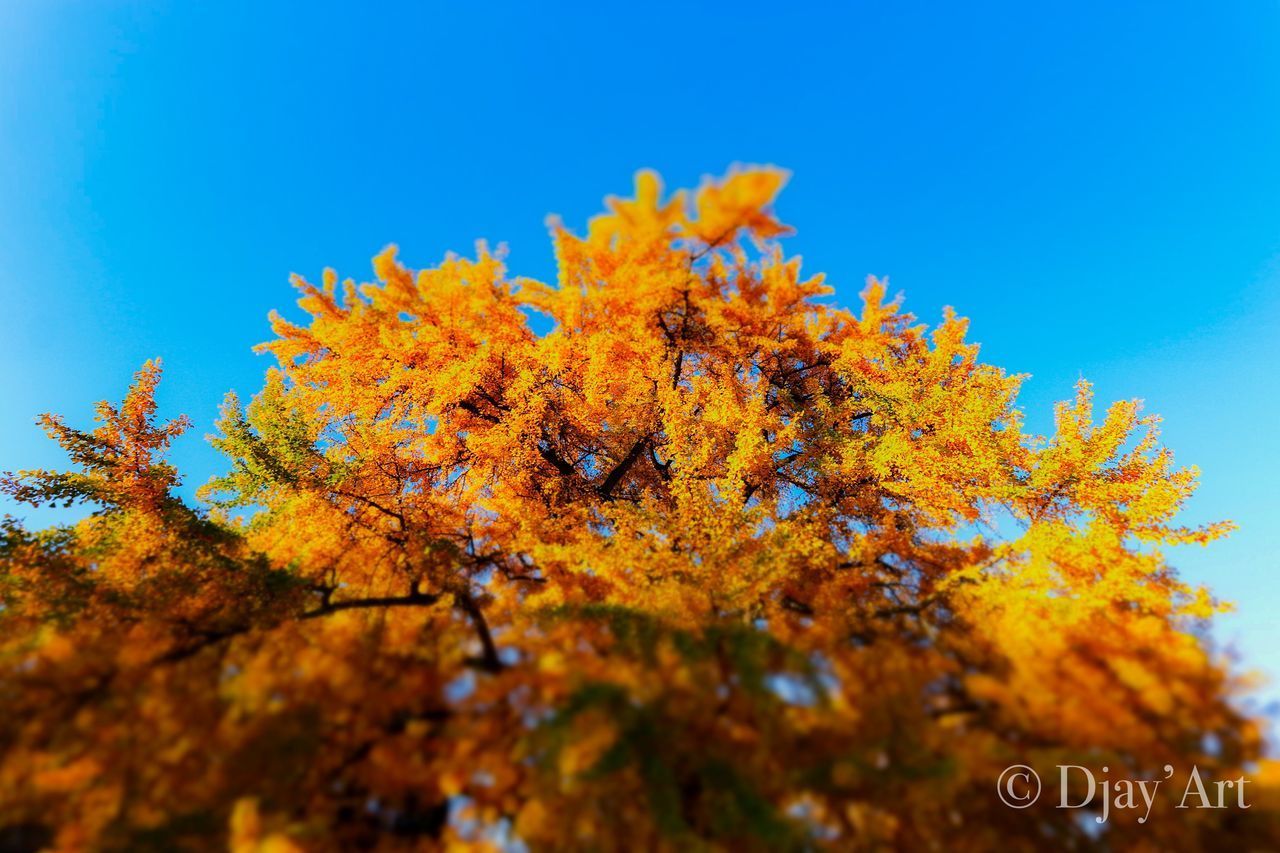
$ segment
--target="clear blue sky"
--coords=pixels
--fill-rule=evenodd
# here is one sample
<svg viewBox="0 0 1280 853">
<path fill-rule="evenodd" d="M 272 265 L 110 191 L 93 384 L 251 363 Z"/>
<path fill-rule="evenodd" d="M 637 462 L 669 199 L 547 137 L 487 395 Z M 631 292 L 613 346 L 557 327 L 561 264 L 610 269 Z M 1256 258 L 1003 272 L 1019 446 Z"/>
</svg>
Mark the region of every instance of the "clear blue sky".
<svg viewBox="0 0 1280 853">
<path fill-rule="evenodd" d="M 363 278 L 375 251 L 397 241 L 407 264 L 430 265 L 448 250 L 470 251 L 476 237 L 508 242 L 515 271 L 546 278 L 553 268 L 543 217 L 553 211 L 580 225 L 607 193 L 629 190 L 633 170 L 649 165 L 680 186 L 736 161 L 777 163 L 795 171 L 779 211 L 800 229 L 791 246 L 853 303 L 867 273 L 886 275 L 919 315 L 933 322 L 947 303 L 969 316 L 987 359 L 1032 377 L 1023 398 L 1032 426 L 1046 430 L 1052 401 L 1067 397 L 1079 375 L 1095 381 L 1101 399 L 1140 396 L 1165 417 L 1166 442 L 1205 473 L 1189 519 L 1234 518 L 1243 528 L 1226 543 L 1173 555 L 1186 574 L 1240 605 L 1215 631 L 1248 665 L 1280 678 L 1280 459 L 1275 440 L 1280 412 L 1280 8 L 1276 1 L 1034 4 L 865 3 L 795 12 L 782 4 L 625 4 L 610 12 L 593 5 L 381 4 L 378 13 L 321 4 L 0 1 L 0 469 L 63 464 L 30 419 L 48 409 L 87 423 L 92 400 L 119 397 L 142 360 L 159 354 L 167 364 L 161 404 L 197 422 L 174 454 L 194 488 L 220 466 L 203 439 L 228 388 L 252 393 L 267 363 L 248 349 L 267 336 L 266 311 L 293 307 L 288 272 L 317 276 L 326 264 Z"/>
</svg>

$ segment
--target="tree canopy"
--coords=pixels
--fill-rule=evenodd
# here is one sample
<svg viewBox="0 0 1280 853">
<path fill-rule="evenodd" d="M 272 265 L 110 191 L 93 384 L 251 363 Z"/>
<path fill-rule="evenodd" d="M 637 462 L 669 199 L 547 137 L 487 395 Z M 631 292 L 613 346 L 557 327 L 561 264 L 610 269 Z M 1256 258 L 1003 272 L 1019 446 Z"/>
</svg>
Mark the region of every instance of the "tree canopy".
<svg viewBox="0 0 1280 853">
<path fill-rule="evenodd" d="M 1016 400 L 1022 377 L 985 363 L 953 311 L 930 330 L 870 279 L 857 313 L 830 304 L 831 289 L 780 249 L 787 230 L 771 209 L 786 173 L 745 167 L 665 199 L 656 175 L 640 173 L 633 199 L 611 199 L 582 235 L 551 222 L 559 278 L 552 284 L 509 276 L 500 250 L 411 271 L 391 247 L 374 259 L 374 282 L 294 279 L 305 321 L 272 315 L 274 366 L 250 403 L 229 395 L 211 441 L 228 461 L 194 506 L 182 500 L 166 448 L 189 424 L 156 421 L 159 361 L 145 365 L 121 405 L 100 404 L 93 430 L 41 418 L 76 470 L 6 474 L 0 491 L 25 504 L 85 505 L 82 521 L 35 531 L 9 516 L 0 532 L 0 840 L 14 849 L 468 849 L 1043 849 L 1046 845 L 1146 849 L 1276 841 L 1275 812 L 1172 811 L 1178 791 L 1167 785 L 1149 823 L 1118 812 L 1100 829 L 1051 801 L 1014 811 L 997 798 L 996 779 L 1006 766 L 1109 765 L 1113 777 L 1158 778 L 1165 763 L 1226 779 L 1254 769 L 1263 747 L 1257 723 L 1237 709 L 1242 680 L 1208 646 L 1201 626 L 1220 604 L 1177 578 L 1163 548 L 1218 539 L 1231 525 L 1184 526 L 1175 517 L 1197 482 L 1158 442 L 1157 420 L 1128 400 L 1097 414 L 1088 383 L 1057 408 L 1052 436 L 1028 435 Z"/>
</svg>

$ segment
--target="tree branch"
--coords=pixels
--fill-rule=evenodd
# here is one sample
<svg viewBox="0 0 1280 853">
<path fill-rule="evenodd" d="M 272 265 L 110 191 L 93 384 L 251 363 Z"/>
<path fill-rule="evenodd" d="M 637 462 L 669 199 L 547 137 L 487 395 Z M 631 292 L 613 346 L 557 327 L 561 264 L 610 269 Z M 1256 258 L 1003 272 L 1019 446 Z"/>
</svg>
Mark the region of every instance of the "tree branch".
<svg viewBox="0 0 1280 853">
<path fill-rule="evenodd" d="M 613 491 L 627 472 L 639 458 L 646 445 L 650 440 L 651 436 L 646 435 L 637 440 L 625 456 L 612 470 L 598 489 L 600 496 L 606 500 L 611 500 Z"/>
<path fill-rule="evenodd" d="M 370 609 L 384 607 L 413 607 L 430 606 L 439 602 L 440 595 L 416 592 L 403 596 L 385 596 L 357 599 L 349 599 L 325 604 L 315 610 L 302 613 L 297 618 L 301 620 L 324 617 L 340 611 L 358 609 Z"/>
<path fill-rule="evenodd" d="M 503 669 L 504 665 L 499 657 L 489 628 L 481 610 L 469 592 L 462 592 L 456 596 L 458 605 L 471 619 L 476 629 L 482 648 L 482 656 L 475 662 L 484 670 L 491 673 L 495 673 Z"/>
</svg>

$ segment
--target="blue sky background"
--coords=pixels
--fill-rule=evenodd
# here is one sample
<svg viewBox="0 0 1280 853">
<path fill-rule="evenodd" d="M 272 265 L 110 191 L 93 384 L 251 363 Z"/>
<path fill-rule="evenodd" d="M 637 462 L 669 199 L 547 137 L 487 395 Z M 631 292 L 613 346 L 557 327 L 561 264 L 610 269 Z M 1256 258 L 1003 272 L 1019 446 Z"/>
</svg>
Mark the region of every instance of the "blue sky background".
<svg viewBox="0 0 1280 853">
<path fill-rule="evenodd" d="M 1243 528 L 1223 544 L 1173 554 L 1187 576 L 1240 605 L 1214 632 L 1247 666 L 1280 678 L 1280 456 L 1275 441 L 1280 412 L 1280 5 L 1276 1 L 1034 4 L 865 3 L 795 10 L 783 4 L 582 4 L 381 4 L 378 12 L 313 2 L 125 3 L 0 0 L 0 470 L 64 464 L 31 420 L 48 409 L 87 424 L 93 400 L 118 397 L 147 357 L 165 358 L 164 411 L 190 413 L 197 425 L 175 448 L 190 491 L 220 468 L 204 437 L 228 388 L 253 393 L 268 362 L 248 349 L 268 336 L 267 310 L 294 306 L 287 273 L 369 276 L 369 257 L 393 241 L 411 266 L 432 265 L 447 249 L 469 252 L 476 237 L 508 242 L 514 272 L 550 278 L 554 263 L 543 222 L 551 211 L 580 226 L 608 193 L 629 191 L 634 169 L 656 167 L 672 186 L 689 185 L 735 161 L 777 163 L 795 172 L 778 209 L 800 232 L 789 244 L 852 305 L 867 273 L 886 275 L 920 317 L 935 322 L 946 303 L 970 317 L 987 360 L 1033 376 L 1022 397 L 1032 428 L 1048 430 L 1052 401 L 1067 398 L 1080 375 L 1095 381 L 1100 401 L 1139 396 L 1165 417 L 1165 441 L 1204 475 L 1189 521 L 1233 517 Z M 34 523 L 53 516 L 22 511 Z"/>
</svg>

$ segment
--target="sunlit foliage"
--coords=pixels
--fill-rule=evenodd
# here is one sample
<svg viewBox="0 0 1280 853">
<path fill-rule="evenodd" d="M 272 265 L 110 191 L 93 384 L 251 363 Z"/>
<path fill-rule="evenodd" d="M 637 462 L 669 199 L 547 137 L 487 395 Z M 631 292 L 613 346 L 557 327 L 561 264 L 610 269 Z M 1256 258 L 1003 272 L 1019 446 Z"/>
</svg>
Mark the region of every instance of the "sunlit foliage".
<svg viewBox="0 0 1280 853">
<path fill-rule="evenodd" d="M 1006 765 L 1106 764 L 1129 778 L 1158 778 L 1165 763 L 1227 778 L 1252 769 L 1261 749 L 1256 725 L 1234 709 L 1240 686 L 1197 631 L 1219 604 L 1178 580 L 1161 548 L 1216 539 L 1230 526 L 1185 527 L 1174 519 L 1197 479 L 1158 445 L 1157 420 L 1126 401 L 1097 414 L 1087 383 L 1058 408 L 1052 436 L 1028 436 L 1015 401 L 1022 378 L 983 362 L 955 313 L 929 330 L 871 279 L 857 313 L 831 306 L 822 276 L 806 276 L 777 242 L 789 232 L 771 210 L 786 174 L 754 167 L 664 199 L 657 176 L 640 173 L 634 199 L 613 199 L 582 235 L 552 221 L 559 280 L 548 284 L 509 276 L 499 250 L 413 272 L 389 249 L 374 259 L 375 282 L 295 279 L 305 320 L 273 317 L 275 365 L 250 403 L 228 397 L 214 438 L 228 471 L 203 488 L 204 509 L 184 504 L 163 453 L 187 422 L 156 423 L 157 362 L 146 365 L 120 407 L 102 404 L 92 432 L 42 419 L 76 471 L 8 474 L 0 490 L 25 504 L 86 504 L 82 522 L 37 532 L 9 518 L 0 537 L 0 837 L 15 848 L 300 850 L 507 847 L 518 849 L 1043 849 L 1047 846 L 1189 848 L 1265 842 L 1276 826 L 1267 812 L 1164 811 L 1145 825 L 1119 812 L 1100 831 L 1049 801 L 1019 812 L 998 800 L 994 781 Z"/>
</svg>

